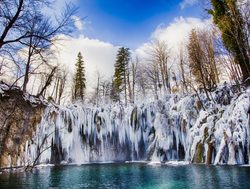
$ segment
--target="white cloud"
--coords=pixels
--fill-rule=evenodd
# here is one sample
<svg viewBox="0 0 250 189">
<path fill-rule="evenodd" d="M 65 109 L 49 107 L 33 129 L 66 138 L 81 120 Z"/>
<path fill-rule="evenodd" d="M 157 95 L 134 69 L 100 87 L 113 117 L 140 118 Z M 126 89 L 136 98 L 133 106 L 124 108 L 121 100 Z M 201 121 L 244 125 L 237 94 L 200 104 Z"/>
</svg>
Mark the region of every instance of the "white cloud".
<svg viewBox="0 0 250 189">
<path fill-rule="evenodd" d="M 199 1 L 197 0 L 183 0 L 180 4 L 181 9 L 183 9 L 187 7 L 187 6 L 191 6 L 197 3 Z"/>
<path fill-rule="evenodd" d="M 79 38 L 68 37 L 70 36 L 61 35 L 60 38 L 64 40 L 60 42 L 58 50 L 58 60 L 60 63 L 65 64 L 68 68 L 70 73 L 74 73 L 75 69 L 75 65 L 77 57 L 78 52 L 82 53 L 85 64 L 88 91 L 96 84 L 96 74 L 98 70 L 104 77 L 109 78 L 113 75 L 114 64 L 118 47 L 106 42 L 101 41 L 97 39 L 92 39 L 82 36 L 77 37 Z"/>
<path fill-rule="evenodd" d="M 152 49 L 152 42 L 156 41 L 156 40 L 160 41 L 164 41 L 167 45 L 170 53 L 169 55 L 170 57 L 168 60 L 168 65 L 169 69 L 171 67 L 172 71 L 177 70 L 178 68 L 178 62 L 177 58 L 179 54 L 181 46 L 185 47 L 188 41 L 189 37 L 189 35 L 192 29 L 207 29 L 207 30 L 211 29 L 211 26 L 212 20 L 208 19 L 204 19 L 204 20 L 197 18 L 191 18 L 193 17 L 188 18 L 178 17 L 179 18 L 175 18 L 172 22 L 167 25 L 161 24 L 157 27 L 150 37 L 149 42 L 144 43 L 140 47 L 135 50 L 135 53 L 139 56 L 143 63 L 148 61 L 150 56 L 148 53 L 150 49 L 150 46 Z M 177 77 L 178 79 L 178 74 Z"/>
<path fill-rule="evenodd" d="M 72 18 L 74 22 L 75 27 L 80 31 L 82 31 L 84 26 L 84 24 L 81 19 L 77 16 L 73 15 L 75 16 L 72 16 Z"/>
<path fill-rule="evenodd" d="M 152 34 L 150 40 L 154 40 L 165 41 L 173 54 L 175 54 L 178 52 L 180 45 L 184 45 L 187 43 L 190 31 L 193 29 L 207 29 L 211 28 L 211 20 L 209 19 L 201 20 L 203 19 L 188 17 L 190 18 L 188 18 L 179 17 L 174 19 L 174 21 L 167 25 L 161 24 L 158 26 Z M 140 46 L 136 51 L 139 56 L 144 54 L 145 50 L 149 44 L 149 42 Z"/>
</svg>

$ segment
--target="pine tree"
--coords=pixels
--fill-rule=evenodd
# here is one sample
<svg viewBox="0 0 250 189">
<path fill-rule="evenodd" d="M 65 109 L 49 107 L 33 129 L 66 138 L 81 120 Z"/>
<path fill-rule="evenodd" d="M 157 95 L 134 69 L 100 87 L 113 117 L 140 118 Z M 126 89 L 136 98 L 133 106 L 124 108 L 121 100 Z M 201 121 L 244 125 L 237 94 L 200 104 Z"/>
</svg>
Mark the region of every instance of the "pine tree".
<svg viewBox="0 0 250 189">
<path fill-rule="evenodd" d="M 242 76 L 244 82 L 250 75 L 250 55 L 249 48 L 250 50 L 247 34 L 247 26 L 246 28 L 247 23 L 245 23 L 242 15 L 239 9 L 235 0 L 211 0 L 211 2 L 213 9 L 208 12 L 213 16 L 214 23 L 217 25 L 221 32 L 222 38 L 223 43 L 228 51 L 233 55 L 236 63 L 240 65 Z M 247 83 L 250 84 L 250 79 Z"/>
<path fill-rule="evenodd" d="M 83 101 L 84 100 L 84 96 L 86 88 L 86 85 L 85 70 L 83 58 L 80 52 L 79 52 L 77 56 L 77 61 L 75 65 L 76 67 L 76 72 L 74 78 L 74 89 L 73 100 L 79 100 Z"/>
<path fill-rule="evenodd" d="M 120 48 L 119 48 L 116 59 L 115 68 L 115 70 L 113 82 L 113 97 L 116 97 L 112 100 L 119 101 L 120 99 L 119 95 L 123 90 L 125 94 L 125 104 L 127 104 L 127 93 L 128 75 L 128 66 L 130 58 L 130 55 L 129 48 L 126 48 L 122 47 Z"/>
</svg>

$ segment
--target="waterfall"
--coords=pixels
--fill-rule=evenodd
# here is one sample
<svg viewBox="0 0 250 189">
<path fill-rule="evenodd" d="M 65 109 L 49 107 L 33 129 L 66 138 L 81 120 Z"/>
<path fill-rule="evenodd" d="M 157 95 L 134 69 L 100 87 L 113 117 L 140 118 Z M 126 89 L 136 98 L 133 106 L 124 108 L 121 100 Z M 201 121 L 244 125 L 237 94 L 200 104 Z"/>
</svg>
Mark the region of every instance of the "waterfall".
<svg viewBox="0 0 250 189">
<path fill-rule="evenodd" d="M 39 164 L 62 164 L 71 163 L 80 164 L 92 162 L 127 161 L 157 161 L 164 162 L 172 160 L 183 160 L 195 163 L 232 164 L 243 164 L 248 163 L 249 155 L 249 145 L 248 120 L 246 111 L 248 104 L 248 95 L 244 93 L 238 96 L 232 97 L 231 103 L 226 105 L 213 103 L 206 100 L 205 95 L 201 94 L 199 98 L 195 95 L 184 96 L 170 95 L 163 100 L 137 105 L 131 105 L 126 108 L 117 104 L 94 108 L 90 106 L 79 104 L 72 105 L 65 107 L 52 105 L 47 108 L 33 136 L 32 140 L 27 141 L 25 148 L 25 157 L 22 163 L 26 165 L 30 164 L 37 159 Z M 201 107 L 199 99 L 202 99 L 205 110 Z"/>
</svg>

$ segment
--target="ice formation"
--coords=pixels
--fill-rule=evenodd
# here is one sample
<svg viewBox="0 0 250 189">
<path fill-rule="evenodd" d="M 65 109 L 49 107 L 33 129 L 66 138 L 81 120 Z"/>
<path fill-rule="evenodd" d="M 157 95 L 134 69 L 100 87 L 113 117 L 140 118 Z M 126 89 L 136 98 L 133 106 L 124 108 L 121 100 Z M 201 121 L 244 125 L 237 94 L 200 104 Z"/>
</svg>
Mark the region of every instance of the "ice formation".
<svg viewBox="0 0 250 189">
<path fill-rule="evenodd" d="M 230 91 L 227 95 L 220 91 L 213 94 L 214 101 L 208 101 L 203 93 L 196 95 L 188 95 L 184 96 L 170 95 L 159 101 L 137 105 L 131 105 L 126 108 L 119 104 L 95 108 L 80 104 L 72 105 L 66 107 L 52 106 L 48 106 L 37 129 L 32 140 L 27 141 L 25 148 L 25 158 L 21 160 L 21 164 L 26 165 L 30 164 L 37 159 L 39 164 L 63 164 L 67 163 L 82 164 L 92 162 L 127 161 L 149 161 L 156 162 L 181 161 L 197 163 L 218 164 L 248 164 L 249 156 L 249 127 L 247 109 L 250 101 L 246 92 L 234 94 Z"/>
</svg>

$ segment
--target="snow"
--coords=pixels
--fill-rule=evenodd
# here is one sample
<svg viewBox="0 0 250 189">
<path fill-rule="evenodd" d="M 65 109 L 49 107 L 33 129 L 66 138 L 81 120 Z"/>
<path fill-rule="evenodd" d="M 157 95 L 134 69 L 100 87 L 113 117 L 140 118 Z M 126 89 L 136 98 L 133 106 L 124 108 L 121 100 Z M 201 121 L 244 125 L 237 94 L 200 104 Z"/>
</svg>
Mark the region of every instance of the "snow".
<svg viewBox="0 0 250 189">
<path fill-rule="evenodd" d="M 191 163 L 187 161 L 169 161 L 165 163 L 166 165 L 175 166 L 181 166 L 188 165 Z"/>
<path fill-rule="evenodd" d="M 62 164 L 84 164 L 94 162 L 102 162 L 125 161 L 127 162 L 150 161 L 150 165 L 166 163 L 168 165 L 185 165 L 194 161 L 197 154 L 198 144 L 200 149 L 199 155 L 204 163 L 207 159 L 208 149 L 209 143 L 213 147 L 211 160 L 213 164 L 243 164 L 247 162 L 245 154 L 249 154 L 249 127 L 247 111 L 249 103 L 249 97 L 247 91 L 241 93 L 235 94 L 231 91 L 227 92 L 227 98 L 225 98 L 225 87 L 220 87 L 217 94 L 213 93 L 212 96 L 217 96 L 218 102 L 208 101 L 203 93 L 198 95 L 202 101 L 204 109 L 201 107 L 198 96 L 194 94 L 184 96 L 180 95 L 166 95 L 163 100 L 158 100 L 154 102 L 145 102 L 135 105 L 131 104 L 127 108 L 120 104 L 107 104 L 100 107 L 94 107 L 84 104 L 74 104 L 67 106 L 61 106 L 49 105 L 42 116 L 42 120 L 38 125 L 32 141 L 27 141 L 25 149 L 25 160 L 21 160 L 20 164 L 28 164 L 33 161 L 38 155 L 37 147 L 39 146 L 42 152 L 38 162 L 42 164 L 53 163 L 51 157 L 56 157 L 55 148 L 59 154 L 56 161 Z M 48 103 L 43 99 L 24 94 L 24 99 L 29 101 L 33 104 L 41 102 Z M 0 87 L 1 90 L 5 90 L 4 87 Z M 49 147 L 53 144 L 53 149 Z"/>
<path fill-rule="evenodd" d="M 22 96 L 25 101 L 30 103 L 33 107 L 35 107 L 39 104 L 43 104 L 44 105 L 49 106 L 49 104 L 47 100 L 43 97 L 41 96 L 37 97 L 33 95 L 31 95 L 27 93 L 23 93 L 23 95 Z M 3 96 L 4 96 L 8 95 L 8 91 L 11 90 L 21 91 L 20 88 L 21 87 L 15 86 L 10 86 L 5 83 L 1 82 L 0 83 L 0 95 Z M 51 104 L 51 105 L 55 106 L 55 104 Z"/>
<path fill-rule="evenodd" d="M 0 94 L 3 94 L 4 92 L 2 88 L 0 88 Z"/>
<path fill-rule="evenodd" d="M 148 163 L 148 165 L 157 166 L 161 165 L 161 162 L 159 161 L 152 161 Z"/>
<path fill-rule="evenodd" d="M 6 95 L 5 92 L 6 91 L 10 88 L 9 87 L 7 84 L 3 83 L 0 82 L 0 94 L 1 96 L 5 96 Z"/>
<path fill-rule="evenodd" d="M 233 99 L 231 104 L 227 105 L 213 104 L 204 100 L 206 110 L 200 110 L 193 107 L 197 102 L 198 98 L 194 95 L 181 98 L 173 95 L 168 97 L 166 101 L 151 102 L 140 107 L 130 106 L 126 108 L 118 104 L 97 108 L 87 107 L 80 105 L 74 105 L 67 107 L 59 107 L 59 110 L 51 110 L 48 108 L 42 121 L 35 137 L 38 144 L 41 143 L 42 136 L 47 135 L 55 130 L 61 130 L 56 137 L 53 133 L 47 140 L 49 145 L 54 137 L 54 143 L 61 146 L 66 153 L 62 160 L 64 163 L 72 161 L 79 164 L 89 162 L 99 161 L 103 162 L 108 161 L 117 161 L 121 160 L 130 161 L 144 161 L 149 160 L 153 163 L 166 161 L 174 165 L 178 160 L 192 161 L 195 155 L 197 144 L 202 142 L 204 150 L 202 156 L 206 156 L 208 148 L 208 143 L 214 143 L 215 152 L 213 160 L 213 164 L 236 164 L 243 163 L 243 152 L 248 130 L 247 132 L 248 125 L 246 112 L 246 108 L 248 104 L 248 95 L 244 93 Z M 41 163 L 49 159 L 52 153 L 51 149 L 41 155 Z M 48 115 L 51 111 L 55 111 L 57 115 L 52 121 Z M 72 127 L 72 132 L 68 132 L 69 121 Z M 179 146 L 183 147 L 185 153 L 181 154 Z M 184 155 L 183 159 L 179 159 L 181 155 Z M 229 148 L 228 155 L 225 149 Z M 237 152 L 233 149 L 240 148 Z M 84 135 L 85 141 L 81 141 Z M 152 155 L 148 157 L 150 151 Z M 150 131 L 154 128 L 154 132 Z"/>
</svg>

